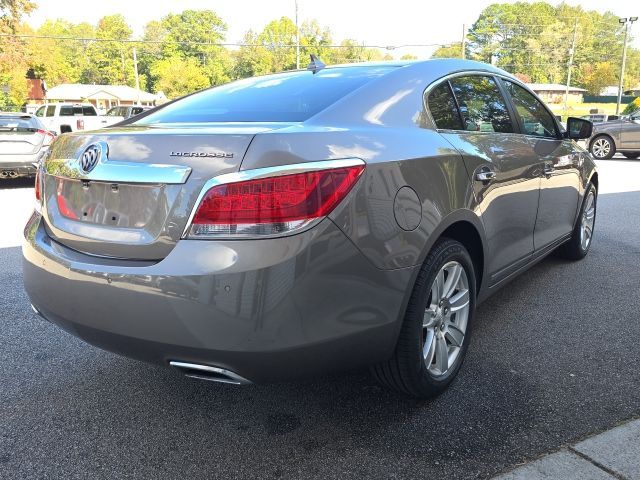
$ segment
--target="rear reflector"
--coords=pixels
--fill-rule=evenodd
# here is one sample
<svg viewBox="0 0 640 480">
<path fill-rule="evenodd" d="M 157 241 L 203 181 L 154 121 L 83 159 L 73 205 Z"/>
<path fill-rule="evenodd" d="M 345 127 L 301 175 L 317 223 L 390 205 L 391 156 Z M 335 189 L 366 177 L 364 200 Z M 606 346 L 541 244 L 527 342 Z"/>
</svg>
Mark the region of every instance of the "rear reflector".
<svg viewBox="0 0 640 480">
<path fill-rule="evenodd" d="M 189 236 L 193 238 L 211 237 L 258 236 L 272 236 L 298 231 L 329 214 L 350 191 L 364 170 L 364 163 L 354 165 L 260 178 L 221 184 L 208 190 L 199 205 L 193 218 Z"/>
</svg>

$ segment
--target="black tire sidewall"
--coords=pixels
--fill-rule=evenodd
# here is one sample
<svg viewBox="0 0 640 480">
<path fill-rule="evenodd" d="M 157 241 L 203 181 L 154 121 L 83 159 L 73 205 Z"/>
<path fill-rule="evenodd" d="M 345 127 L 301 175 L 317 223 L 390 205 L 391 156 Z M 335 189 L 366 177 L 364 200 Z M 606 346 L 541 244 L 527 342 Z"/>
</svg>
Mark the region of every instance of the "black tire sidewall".
<svg viewBox="0 0 640 480">
<path fill-rule="evenodd" d="M 411 301 L 412 307 L 405 320 L 411 327 L 411 335 L 416 339 L 414 356 L 415 360 L 411 370 L 413 381 L 419 386 L 419 390 L 437 393 L 445 388 L 456 376 L 465 358 L 471 336 L 475 316 L 476 296 L 476 280 L 474 266 L 469 254 L 462 244 L 454 240 L 448 239 L 441 239 L 432 251 L 422 268 L 426 270 L 425 281 L 414 290 Z M 430 295 L 430 290 L 436 275 L 445 263 L 451 261 L 457 261 L 463 266 L 469 282 L 470 296 L 469 316 L 463 344 L 455 363 L 444 376 L 433 377 L 428 371 L 422 356 L 423 346 L 423 317 Z"/>
<path fill-rule="evenodd" d="M 579 215 L 574 232 L 574 236 L 577 242 L 577 248 L 579 249 L 581 257 L 585 257 L 588 253 L 590 248 L 593 241 L 593 237 L 595 232 L 595 227 L 597 219 L 597 191 L 592 183 L 589 183 L 586 189 Z M 587 201 L 588 197 L 592 191 L 594 194 L 594 222 L 593 226 L 591 239 L 586 249 L 582 249 L 582 244 L 580 240 L 580 234 L 582 218 Z"/>
</svg>

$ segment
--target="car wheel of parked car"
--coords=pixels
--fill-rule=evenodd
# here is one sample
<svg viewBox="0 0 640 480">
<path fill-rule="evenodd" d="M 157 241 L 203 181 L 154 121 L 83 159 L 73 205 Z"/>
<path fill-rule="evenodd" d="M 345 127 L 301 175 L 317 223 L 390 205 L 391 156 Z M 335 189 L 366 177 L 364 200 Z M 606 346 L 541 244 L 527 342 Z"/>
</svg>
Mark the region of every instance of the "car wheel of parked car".
<svg viewBox="0 0 640 480">
<path fill-rule="evenodd" d="M 639 156 L 640 158 L 640 153 L 635 153 L 623 152 L 623 154 L 626 158 L 631 159 L 637 159 Z"/>
<path fill-rule="evenodd" d="M 608 159 L 612 158 L 616 151 L 615 145 L 612 139 L 606 135 L 602 135 L 597 137 L 590 143 L 590 151 L 593 156 L 597 159 Z"/>
<path fill-rule="evenodd" d="M 443 238 L 436 243 L 420 270 L 407 308 L 395 350 L 391 359 L 372 368 L 374 376 L 383 384 L 406 394 L 422 398 L 432 397 L 442 392 L 455 377 L 462 363 L 468 347 L 475 310 L 476 289 L 474 267 L 470 255 L 462 244 L 454 240 Z"/>
<path fill-rule="evenodd" d="M 597 198 L 597 190 L 591 182 L 586 189 L 582 206 L 580 213 L 573 231 L 571 239 L 560 247 L 560 253 L 566 258 L 573 260 L 578 260 L 584 258 L 587 254 L 591 245 L 595 225 Z"/>
</svg>

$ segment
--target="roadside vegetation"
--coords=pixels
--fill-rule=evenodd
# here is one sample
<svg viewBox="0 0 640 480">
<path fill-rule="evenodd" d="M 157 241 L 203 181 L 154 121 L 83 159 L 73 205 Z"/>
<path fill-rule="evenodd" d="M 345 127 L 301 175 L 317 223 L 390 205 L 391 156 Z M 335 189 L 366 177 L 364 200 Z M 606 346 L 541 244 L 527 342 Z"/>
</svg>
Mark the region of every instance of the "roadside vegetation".
<svg viewBox="0 0 640 480">
<path fill-rule="evenodd" d="M 140 87 L 151 92 L 164 92 L 168 99 L 234 79 L 296 68 L 296 26 L 290 18 L 284 17 L 272 20 L 260 31 L 248 31 L 238 45 L 230 45 L 227 36 L 227 23 L 212 10 L 187 10 L 150 21 L 141 36 L 135 37 L 124 16 L 117 14 L 104 17 L 95 25 L 52 18 L 35 30 L 24 22 L 24 15 L 38 7 L 32 0 L 0 0 L 0 87 L 0 109 L 22 104 L 27 94 L 24 79 L 26 73 L 46 81 L 49 86 L 65 83 L 83 83 L 135 85 L 133 49 L 136 48 Z M 564 4 L 555 7 L 544 2 L 493 4 L 486 8 L 466 33 L 464 49 L 465 57 L 495 64 L 529 82 L 566 83 L 570 51 L 573 47 L 572 85 L 585 88 L 592 94 L 599 94 L 603 87 L 617 84 L 624 33 L 614 13 L 600 13 Z M 329 64 L 393 59 L 393 51 L 365 47 L 356 39 L 335 40 L 328 28 L 311 19 L 300 25 L 300 55 L 302 68 L 306 65 L 309 53 L 313 53 Z M 628 48 L 625 89 L 640 83 L 640 49 Z M 463 44 L 458 42 L 442 46 L 433 52 L 433 57 L 462 57 Z M 406 54 L 403 58 L 416 58 Z"/>
</svg>

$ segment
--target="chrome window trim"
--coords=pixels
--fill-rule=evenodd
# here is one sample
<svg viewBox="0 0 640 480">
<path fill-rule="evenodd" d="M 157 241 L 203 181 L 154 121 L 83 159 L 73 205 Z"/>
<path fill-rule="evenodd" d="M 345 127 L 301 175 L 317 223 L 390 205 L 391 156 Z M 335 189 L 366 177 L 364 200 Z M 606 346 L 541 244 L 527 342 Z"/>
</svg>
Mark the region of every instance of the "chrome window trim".
<svg viewBox="0 0 640 480">
<path fill-rule="evenodd" d="M 427 99 L 432 90 L 445 81 L 449 81 L 454 78 L 473 75 L 477 76 L 496 77 L 512 81 L 515 77 L 498 73 L 488 70 L 465 70 L 448 74 L 433 81 L 425 89 L 422 97 L 423 107 L 427 113 L 429 119 L 436 130 L 441 131 L 462 132 L 478 134 L 503 134 L 507 135 L 511 134 L 520 135 L 520 132 L 475 132 L 467 130 L 438 129 L 429 107 Z M 494 81 L 500 93 L 503 98 L 510 117 L 512 117 L 510 99 L 505 98 L 499 83 Z M 511 118 L 514 127 L 518 126 L 515 118 Z M 455 98 L 455 93 L 451 87 L 452 92 Z M 516 78 L 516 83 L 519 83 Z"/>
<path fill-rule="evenodd" d="M 320 170 L 365 165 L 364 160 L 357 158 L 345 158 L 341 159 L 299 163 L 245 170 L 224 174 L 211 178 L 203 185 L 193 206 L 181 238 L 186 239 L 199 239 L 195 237 L 189 237 L 189 232 L 194 217 L 198 208 L 207 192 L 212 188 L 223 184 L 227 184 L 250 180 L 311 172 Z M 250 235 L 219 236 L 213 237 L 202 237 L 201 240 L 221 239 L 231 239 L 252 238 L 256 239 L 280 237 L 297 234 L 307 230 L 318 224 L 324 217 L 309 220 L 302 226 L 286 233 L 260 236 Z"/>
<path fill-rule="evenodd" d="M 423 106 L 433 127 L 437 131 L 479 133 L 490 134 L 499 132 L 472 132 L 465 130 L 439 129 L 431 113 L 427 99 L 432 90 L 444 82 L 460 76 L 473 75 L 493 76 L 501 79 L 509 81 L 523 88 L 535 97 L 551 115 L 556 125 L 557 131 L 561 133 L 562 129 L 554 114 L 542 100 L 525 84 L 515 77 L 507 73 L 503 73 L 490 70 L 473 69 L 454 72 L 438 78 L 426 86 L 422 98 Z M 553 140 L 563 140 L 562 135 L 554 139 L 550 137 L 539 137 L 533 136 L 533 138 L 547 138 Z M 502 133 L 506 135 L 520 135 L 529 136 L 523 133 L 514 132 L 510 133 Z M 512 99 L 505 99 L 505 102 L 513 104 Z"/>
</svg>

